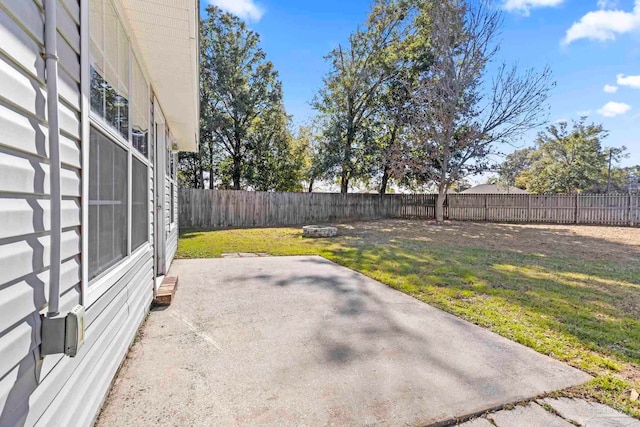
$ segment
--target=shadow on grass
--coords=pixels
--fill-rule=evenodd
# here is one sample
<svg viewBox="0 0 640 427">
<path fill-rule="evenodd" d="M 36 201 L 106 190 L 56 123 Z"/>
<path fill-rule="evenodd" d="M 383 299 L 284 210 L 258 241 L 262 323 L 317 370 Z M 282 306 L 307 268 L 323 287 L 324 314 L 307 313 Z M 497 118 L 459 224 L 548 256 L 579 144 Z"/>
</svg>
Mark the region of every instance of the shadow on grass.
<svg viewBox="0 0 640 427">
<path fill-rule="evenodd" d="M 333 252 L 329 258 L 346 266 L 363 272 L 402 291 L 495 330 L 537 350 L 564 360 L 572 361 L 584 368 L 598 367 L 616 371 L 623 367 L 613 359 L 596 354 L 589 355 L 587 360 L 576 360 L 585 357 L 574 345 L 579 344 L 596 353 L 602 353 L 636 364 L 640 364 L 640 290 L 638 268 L 618 269 L 612 264 L 571 260 L 505 251 L 500 252 L 474 248 L 413 247 L 411 251 L 401 250 L 411 243 L 396 239 L 394 244 L 373 247 L 347 246 Z"/>
</svg>

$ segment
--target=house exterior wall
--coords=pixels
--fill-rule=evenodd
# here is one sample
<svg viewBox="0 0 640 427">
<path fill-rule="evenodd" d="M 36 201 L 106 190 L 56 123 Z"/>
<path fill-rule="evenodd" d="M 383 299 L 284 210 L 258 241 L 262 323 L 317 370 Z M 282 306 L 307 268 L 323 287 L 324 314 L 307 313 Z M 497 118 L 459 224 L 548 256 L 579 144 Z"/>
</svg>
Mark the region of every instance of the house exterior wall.
<svg viewBox="0 0 640 427">
<path fill-rule="evenodd" d="M 165 221 L 167 237 L 166 238 L 166 267 L 170 266 L 177 250 L 178 236 L 178 200 L 177 175 L 177 153 L 170 153 L 173 158 L 173 162 L 169 162 L 170 166 L 165 181 Z"/>
<path fill-rule="evenodd" d="M 0 426 L 87 426 L 93 423 L 117 370 L 150 306 L 154 284 L 154 191 L 167 191 L 171 179 L 154 189 L 153 161 L 148 166 L 149 241 L 129 253 L 127 257 L 94 280 L 87 280 L 87 222 L 89 127 L 91 122 L 88 104 L 88 47 L 82 44 L 88 33 L 89 14 L 86 0 L 59 0 L 57 8 L 58 39 L 62 180 L 61 313 L 80 303 L 85 306 L 85 342 L 76 358 L 59 355 L 40 357 L 41 319 L 46 312 L 49 282 L 50 232 L 50 213 L 46 76 L 44 60 L 44 16 L 42 0 L 1 0 L 0 5 L 0 267 Z M 167 228 L 167 262 L 171 261 L 177 245 L 177 219 L 172 229 Z M 174 216 L 177 211 L 177 189 L 174 193 Z"/>
</svg>

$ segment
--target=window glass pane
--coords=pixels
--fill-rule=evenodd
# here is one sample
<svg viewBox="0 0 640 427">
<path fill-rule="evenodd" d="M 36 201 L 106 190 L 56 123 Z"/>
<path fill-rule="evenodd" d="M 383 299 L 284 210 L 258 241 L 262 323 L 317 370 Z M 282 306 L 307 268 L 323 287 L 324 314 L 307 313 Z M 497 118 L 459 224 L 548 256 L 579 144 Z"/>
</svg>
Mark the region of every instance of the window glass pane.
<svg viewBox="0 0 640 427">
<path fill-rule="evenodd" d="M 100 116 L 103 117 L 105 116 L 105 88 L 107 85 L 106 81 L 102 77 L 99 70 L 91 66 L 91 81 L 90 83 L 91 91 L 90 95 L 91 109 Z"/>
<path fill-rule="evenodd" d="M 150 130 L 148 139 L 150 148 L 149 151 L 150 162 L 153 167 L 155 160 L 155 139 L 156 135 L 154 103 L 152 95 L 150 101 Z"/>
<path fill-rule="evenodd" d="M 104 19 L 103 0 L 90 0 L 89 8 L 90 18 L 90 25 L 91 29 L 90 34 L 90 38 L 91 42 L 97 46 L 102 47 L 104 40 L 103 36 L 104 30 L 103 31 Z"/>
<path fill-rule="evenodd" d="M 104 75 L 104 58 L 103 54 L 104 38 L 104 19 L 103 0 L 90 0 L 90 52 L 91 74 L 90 92 L 91 109 L 101 116 L 104 116 L 104 80 L 101 75 Z"/>
<path fill-rule="evenodd" d="M 125 138 L 129 138 L 129 99 L 128 94 L 129 76 L 129 43 L 122 25 L 110 0 L 91 0 L 91 10 L 92 18 L 90 22 L 91 84 L 91 107 L 94 112 L 103 118 Z"/>
<path fill-rule="evenodd" d="M 134 157 L 132 165 L 132 250 L 138 248 L 144 243 L 148 241 L 148 235 L 149 205 L 148 200 L 149 196 L 148 187 L 148 179 L 147 166 L 142 162 Z"/>
<path fill-rule="evenodd" d="M 149 109 L 149 93 L 148 86 L 138 63 L 134 60 L 132 65 L 133 93 L 133 111 L 132 134 L 132 143 L 134 147 L 144 155 L 148 157 Z"/>
<path fill-rule="evenodd" d="M 172 155 L 171 146 L 172 146 L 170 133 L 167 130 L 166 135 L 166 140 L 165 138 L 166 144 L 166 148 L 165 152 L 166 160 L 165 171 L 166 169 L 167 178 L 171 178 L 172 176 Z"/>
<path fill-rule="evenodd" d="M 91 129 L 90 135 L 89 194 L 89 274 L 92 279 L 127 256 L 127 231 L 128 227 L 127 196 L 127 152 L 95 129 Z"/>
<path fill-rule="evenodd" d="M 175 221 L 175 184 L 172 183 L 170 184 L 171 188 L 170 201 L 171 199 L 170 208 L 170 222 L 172 225 Z"/>
</svg>

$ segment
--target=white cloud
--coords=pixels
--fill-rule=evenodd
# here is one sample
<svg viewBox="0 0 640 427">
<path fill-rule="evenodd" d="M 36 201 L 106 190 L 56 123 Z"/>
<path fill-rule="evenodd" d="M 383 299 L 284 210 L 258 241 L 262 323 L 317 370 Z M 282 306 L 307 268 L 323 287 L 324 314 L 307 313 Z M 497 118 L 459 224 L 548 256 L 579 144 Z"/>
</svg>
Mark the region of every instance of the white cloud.
<svg viewBox="0 0 640 427">
<path fill-rule="evenodd" d="M 617 0 L 598 0 L 597 4 L 599 9 L 613 9 L 617 8 L 619 4 Z"/>
<path fill-rule="evenodd" d="M 560 5 L 566 0 L 505 0 L 503 7 L 504 10 L 511 12 L 516 12 L 521 13 L 525 15 L 529 15 L 531 9 L 535 8 L 544 7 L 555 7 Z"/>
<path fill-rule="evenodd" d="M 577 114 L 580 117 L 584 117 L 588 116 L 592 114 L 592 111 L 590 110 L 585 110 L 581 111 L 577 111 L 576 115 Z"/>
<path fill-rule="evenodd" d="M 235 15 L 245 20 L 257 22 L 262 18 L 265 12 L 254 0 L 209 0 L 210 3 L 225 11 Z"/>
<path fill-rule="evenodd" d="M 617 84 L 621 86 L 626 86 L 638 89 L 640 89 L 640 75 L 632 76 L 626 76 L 622 74 L 618 74 L 617 77 Z"/>
<path fill-rule="evenodd" d="M 608 85 L 608 84 L 604 86 L 604 91 L 607 93 L 615 93 L 618 91 L 618 87 L 613 85 Z"/>
<path fill-rule="evenodd" d="M 567 45 L 577 40 L 583 39 L 587 39 L 603 41 L 614 40 L 619 35 L 626 34 L 640 30 L 640 0 L 636 0 L 634 9 L 630 12 L 626 12 L 621 10 L 601 10 L 590 12 L 583 16 L 579 21 L 574 23 L 567 31 L 563 44 Z"/>
<path fill-rule="evenodd" d="M 625 114 L 633 108 L 629 105 L 624 103 L 613 102 L 609 102 L 602 107 L 602 108 L 598 110 L 598 113 L 605 117 L 613 117 Z"/>
</svg>

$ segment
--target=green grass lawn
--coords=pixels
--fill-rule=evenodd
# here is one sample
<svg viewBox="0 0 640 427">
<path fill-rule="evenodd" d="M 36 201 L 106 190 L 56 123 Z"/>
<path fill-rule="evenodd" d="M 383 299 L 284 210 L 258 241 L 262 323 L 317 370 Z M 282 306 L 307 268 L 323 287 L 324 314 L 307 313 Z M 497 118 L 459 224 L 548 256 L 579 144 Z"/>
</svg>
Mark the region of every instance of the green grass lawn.
<svg viewBox="0 0 640 427">
<path fill-rule="evenodd" d="M 640 402 L 631 402 L 628 397 L 630 389 L 640 390 L 640 229 L 622 229 L 597 227 L 537 226 L 461 223 L 439 226 L 423 221 L 393 221 L 389 220 L 340 226 L 340 237 L 332 239 L 303 239 L 298 228 L 259 229 L 185 233 L 180 240 L 177 257 L 182 258 L 206 258 L 234 252 L 263 252 L 275 255 L 319 255 L 360 272 L 385 284 L 550 356 L 584 370 L 597 377 L 588 384 L 566 392 L 598 400 L 640 418 Z"/>
</svg>

